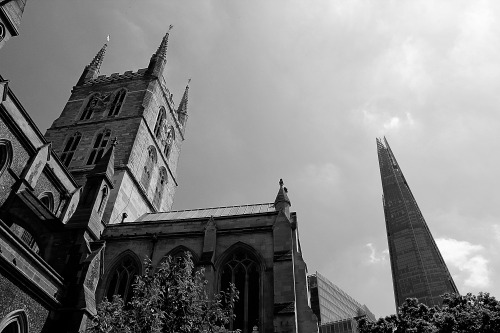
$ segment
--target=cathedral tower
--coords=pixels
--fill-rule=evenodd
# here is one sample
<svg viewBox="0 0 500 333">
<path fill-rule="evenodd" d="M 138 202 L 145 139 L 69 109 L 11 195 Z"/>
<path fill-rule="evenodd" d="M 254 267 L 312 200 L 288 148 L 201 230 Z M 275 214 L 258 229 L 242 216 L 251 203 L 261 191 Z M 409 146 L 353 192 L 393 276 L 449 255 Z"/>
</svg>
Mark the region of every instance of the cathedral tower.
<svg viewBox="0 0 500 333">
<path fill-rule="evenodd" d="M 382 140 L 377 138 L 377 145 L 383 192 L 383 202 L 388 240 L 396 305 L 398 308 L 408 297 L 414 297 L 429 306 L 442 304 L 440 295 L 449 292 L 458 292 L 453 280 L 434 240 L 405 178 L 392 152 L 386 139 Z"/>
<path fill-rule="evenodd" d="M 8 0 L 6 1 L 0 1 L 0 49 L 4 46 L 7 40 L 11 38 L 19 35 L 19 30 L 23 13 L 25 8 L 26 0 Z"/>
<path fill-rule="evenodd" d="M 102 217 L 102 223 L 112 224 L 135 220 L 145 213 L 170 210 L 172 205 L 177 182 L 176 170 L 187 119 L 188 85 L 177 108 L 174 104 L 173 97 L 167 88 L 163 73 L 167 60 L 167 50 L 170 28 L 151 58 L 148 67 L 135 72 L 129 71 L 122 74 L 98 75 L 106 52 L 107 44 L 104 45 L 90 63 L 85 67 L 79 80 L 72 90 L 71 95 L 59 118 L 55 120 L 45 135 L 79 184 L 84 187 L 91 171 L 111 145 L 112 139 L 116 138 L 113 183 Z"/>
</svg>

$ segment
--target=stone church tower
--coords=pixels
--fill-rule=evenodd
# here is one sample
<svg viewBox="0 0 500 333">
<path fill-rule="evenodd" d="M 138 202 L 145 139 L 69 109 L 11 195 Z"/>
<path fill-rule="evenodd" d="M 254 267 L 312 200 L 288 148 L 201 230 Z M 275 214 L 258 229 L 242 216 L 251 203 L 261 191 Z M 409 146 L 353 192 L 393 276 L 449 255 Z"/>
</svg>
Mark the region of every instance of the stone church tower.
<svg viewBox="0 0 500 333">
<path fill-rule="evenodd" d="M 91 62 L 84 70 L 60 116 L 47 131 L 45 136 L 79 184 L 85 184 L 89 172 L 101 158 L 115 138 L 118 142 L 115 149 L 115 162 L 113 184 L 109 190 L 107 204 L 103 207 L 102 222 L 106 224 L 113 224 L 135 220 L 144 213 L 170 210 L 177 184 L 176 170 L 187 119 L 188 85 L 178 107 L 174 106 L 172 96 L 167 87 L 163 73 L 167 60 L 167 49 L 169 32 L 167 32 L 156 52 L 152 55 L 148 67 L 135 72 L 129 71 L 122 74 L 98 75 L 107 47 L 106 43 Z"/>
<path fill-rule="evenodd" d="M 318 331 L 317 320 L 309 306 L 305 264 L 299 240 L 299 220 L 291 205 L 287 190 L 281 180 L 274 202 L 171 211 L 177 181 L 177 166 L 188 115 L 188 85 L 176 107 L 163 75 L 167 61 L 168 31 L 145 69 L 121 74 L 98 75 L 106 52 L 106 43 L 83 71 L 61 114 L 43 136 L 7 84 L 0 75 L 0 216 L 0 332 L 83 332 L 88 322 L 96 313 L 96 303 L 119 293 L 125 300 L 130 299 L 134 277 L 144 273 L 144 258 L 150 258 L 153 266 L 160 265 L 165 257 L 190 253 L 196 266 L 205 268 L 208 292 L 216 292 L 234 281 L 240 293 L 240 299 L 235 308 L 236 317 L 228 326 L 249 333 L 255 328 L 264 333 L 312 333 Z M 18 5 L 24 1 L 6 1 Z"/>
<path fill-rule="evenodd" d="M 20 28 L 21 23 L 21 19 L 25 8 L 26 0 L 9 0 L 5 1 L 0 1 L 0 48 L 2 48 L 8 40 L 12 37 L 18 36 Z"/>
</svg>

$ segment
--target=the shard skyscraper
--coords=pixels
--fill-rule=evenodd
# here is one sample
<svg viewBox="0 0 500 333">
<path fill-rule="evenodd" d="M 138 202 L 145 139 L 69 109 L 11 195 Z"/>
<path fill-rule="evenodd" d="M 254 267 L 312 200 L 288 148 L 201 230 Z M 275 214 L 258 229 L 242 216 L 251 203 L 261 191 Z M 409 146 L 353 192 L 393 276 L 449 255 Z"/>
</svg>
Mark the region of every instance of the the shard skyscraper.
<svg viewBox="0 0 500 333">
<path fill-rule="evenodd" d="M 421 302 L 429 306 L 442 304 L 441 295 L 448 292 L 458 292 L 451 276 L 421 212 L 400 167 L 395 158 L 386 139 L 377 139 L 377 148 L 383 191 L 383 201 L 393 282 L 396 304 L 398 308 L 408 297 L 415 297 Z"/>
</svg>

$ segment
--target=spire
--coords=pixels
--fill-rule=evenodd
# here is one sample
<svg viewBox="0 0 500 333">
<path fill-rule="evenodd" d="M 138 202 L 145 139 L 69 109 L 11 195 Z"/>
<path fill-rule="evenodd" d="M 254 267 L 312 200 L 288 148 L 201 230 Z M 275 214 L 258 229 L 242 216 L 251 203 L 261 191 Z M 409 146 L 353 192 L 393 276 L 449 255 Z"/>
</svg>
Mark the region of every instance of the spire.
<svg viewBox="0 0 500 333">
<path fill-rule="evenodd" d="M 383 194 L 383 204 L 386 228 L 388 239 L 394 290 L 396 304 L 398 308 L 408 297 L 418 297 L 420 302 L 430 306 L 443 304 L 439 295 L 449 292 L 457 292 L 456 287 L 415 199 L 399 165 L 385 137 L 377 140 L 377 146 Z M 403 243 L 405 246 L 396 246 Z"/>
<path fill-rule="evenodd" d="M 107 47 L 107 41 L 92 60 L 89 65 L 86 66 L 77 84 L 78 85 L 82 84 L 88 81 L 89 80 L 97 78 L 99 74 L 100 70 L 104 57 Z M 109 42 L 109 37 L 108 35 L 107 39 Z"/>
<path fill-rule="evenodd" d="M 157 57 L 161 57 L 166 58 L 166 55 L 168 43 L 169 33 L 170 31 L 173 27 L 173 25 L 170 25 L 168 30 L 166 34 L 164 36 L 159 47 L 158 48 L 155 54 Z"/>
<path fill-rule="evenodd" d="M 173 25 L 170 25 L 168 31 L 164 36 L 156 52 L 151 56 L 150 62 L 148 66 L 147 73 L 157 77 L 161 75 L 165 66 L 169 35 L 170 31 L 173 27 Z"/>
<path fill-rule="evenodd" d="M 98 74 L 103 61 L 104 57 L 107 47 L 107 43 L 105 43 L 93 59 L 89 65 L 89 68 L 95 69 L 97 73 Z"/>
<path fill-rule="evenodd" d="M 287 192 L 288 192 L 287 188 L 283 186 L 284 184 L 282 179 L 280 179 L 279 183 L 280 187 L 278 193 L 274 202 L 275 209 L 278 211 L 283 209 L 287 210 L 291 205 L 291 203 L 288 197 Z"/>
<path fill-rule="evenodd" d="M 177 109 L 177 112 L 179 120 L 184 127 L 187 119 L 188 101 L 188 99 L 189 85 L 191 81 L 191 79 L 189 79 L 187 84 L 182 98 Z"/>
</svg>

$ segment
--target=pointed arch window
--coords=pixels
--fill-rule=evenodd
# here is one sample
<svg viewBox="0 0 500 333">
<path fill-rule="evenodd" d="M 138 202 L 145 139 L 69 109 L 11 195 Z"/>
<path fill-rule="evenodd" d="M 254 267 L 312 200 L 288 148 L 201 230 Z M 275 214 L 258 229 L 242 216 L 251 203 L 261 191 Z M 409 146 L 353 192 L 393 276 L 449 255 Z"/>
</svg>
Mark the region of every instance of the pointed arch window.
<svg viewBox="0 0 500 333">
<path fill-rule="evenodd" d="M 94 110 L 98 108 L 100 100 L 100 94 L 98 93 L 94 93 L 96 94 L 91 95 L 84 109 L 80 118 L 80 120 L 87 120 L 91 118 L 94 111 Z"/>
<path fill-rule="evenodd" d="M 0 177 L 10 165 L 12 161 L 12 158 L 13 152 L 11 143 L 8 140 L 0 139 Z"/>
<path fill-rule="evenodd" d="M 28 333 L 28 319 L 26 314 L 24 310 L 17 310 L 8 314 L 4 319 L 0 321 L 0 333 Z"/>
<path fill-rule="evenodd" d="M 112 102 L 109 109 L 108 116 L 114 116 L 118 115 L 119 112 L 124 101 L 126 95 L 126 91 L 125 89 L 121 89 L 116 93 L 115 94 L 112 100 Z"/>
<path fill-rule="evenodd" d="M 104 153 L 106 147 L 108 143 L 110 138 L 111 132 L 110 130 L 105 130 L 97 135 L 91 152 L 88 159 L 87 164 L 88 165 L 96 164 L 100 159 Z"/>
<path fill-rule="evenodd" d="M 163 127 L 163 125 L 166 119 L 166 112 L 164 107 L 161 107 L 158 115 L 154 130 L 154 134 L 157 139 L 159 139 L 161 136 L 161 131 Z"/>
<path fill-rule="evenodd" d="M 75 134 L 68 139 L 62 153 L 61 154 L 61 160 L 66 167 L 69 167 L 71 161 L 77 148 L 82 136 L 80 132 L 76 132 Z"/>
<path fill-rule="evenodd" d="M 154 197 L 153 204 L 159 209 L 160 209 L 163 197 L 164 188 L 165 188 L 167 181 L 167 172 L 165 168 L 166 167 L 161 167 L 159 173 L 159 175 Z"/>
<path fill-rule="evenodd" d="M 244 333 L 248 333 L 252 332 L 252 327 L 259 324 L 260 294 L 260 267 L 255 259 L 246 251 L 242 249 L 238 249 L 232 254 L 222 267 L 220 281 L 221 290 L 226 290 L 230 283 L 234 283 L 239 293 L 239 298 L 234 307 L 234 313 L 236 316 L 230 323 L 229 328 L 231 331 L 239 329 Z"/>
<path fill-rule="evenodd" d="M 170 126 L 167 131 L 167 137 L 165 142 L 164 151 L 165 156 L 166 156 L 168 159 L 171 152 L 172 146 L 175 139 L 175 132 L 173 127 L 171 126 Z"/>
<path fill-rule="evenodd" d="M 137 263 L 130 255 L 125 255 L 127 256 L 123 257 L 110 274 L 110 278 L 108 286 L 106 293 L 108 300 L 112 299 L 113 295 L 120 295 L 126 304 L 130 301 L 133 294 L 133 286 L 134 279 L 139 273 L 139 267 Z"/>
<path fill-rule="evenodd" d="M 146 190 L 149 188 L 151 178 L 154 167 L 156 163 L 157 159 L 156 149 L 152 146 L 151 145 L 148 149 L 148 153 L 145 165 L 144 164 L 143 171 L 141 181 L 142 184 Z"/>
<path fill-rule="evenodd" d="M 0 41 L 2 41 L 5 37 L 6 30 L 4 25 L 1 22 L 0 25 Z"/>
<path fill-rule="evenodd" d="M 109 191 L 107 186 L 104 186 L 101 191 L 101 197 L 98 209 L 98 213 L 102 213 L 106 204 L 107 199 L 109 194 Z"/>
<path fill-rule="evenodd" d="M 52 193 L 53 192 L 43 192 L 39 197 L 39 199 L 52 213 L 54 209 L 54 197 Z"/>
</svg>

